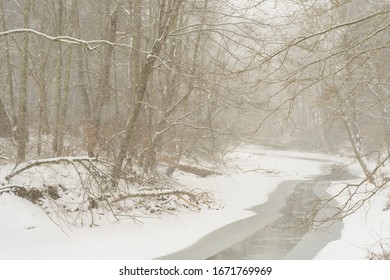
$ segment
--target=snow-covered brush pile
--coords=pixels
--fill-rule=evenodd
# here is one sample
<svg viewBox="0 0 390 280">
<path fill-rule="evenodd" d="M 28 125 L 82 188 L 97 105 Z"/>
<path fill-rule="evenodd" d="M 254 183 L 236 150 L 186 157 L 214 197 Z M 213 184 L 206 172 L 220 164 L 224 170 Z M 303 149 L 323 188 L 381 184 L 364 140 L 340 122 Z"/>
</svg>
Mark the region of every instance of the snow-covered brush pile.
<svg viewBox="0 0 390 280">
<path fill-rule="evenodd" d="M 167 178 L 159 178 L 159 180 L 149 180 L 132 177 L 129 173 L 123 176 L 118 188 L 114 190 L 110 188 L 112 181 L 109 173 L 112 163 L 104 159 L 85 157 L 59 157 L 31 161 L 14 166 L 8 165 L 3 168 L 0 173 L 0 196 L 6 194 L 17 196 L 33 203 L 38 206 L 59 226 L 64 229 L 72 226 L 99 225 L 107 221 L 114 222 L 124 219 L 136 219 L 144 217 L 157 216 L 163 213 L 170 213 L 182 209 L 189 209 L 198 211 L 204 208 L 219 208 L 215 204 L 213 197 L 210 193 L 198 190 L 189 190 Z"/>
</svg>

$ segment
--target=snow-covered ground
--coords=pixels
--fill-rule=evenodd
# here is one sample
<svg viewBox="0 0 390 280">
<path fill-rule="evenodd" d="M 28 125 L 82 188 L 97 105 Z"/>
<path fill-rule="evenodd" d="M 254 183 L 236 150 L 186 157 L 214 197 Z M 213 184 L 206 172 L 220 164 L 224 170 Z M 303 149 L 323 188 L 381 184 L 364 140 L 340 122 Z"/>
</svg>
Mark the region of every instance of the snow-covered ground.
<svg viewBox="0 0 390 280">
<path fill-rule="evenodd" d="M 295 152 L 277 151 L 251 146 L 247 146 L 230 153 L 227 158 L 228 164 L 223 175 L 203 178 L 175 171 L 175 178 L 189 187 L 214 192 L 216 199 L 225 206 L 216 210 L 203 209 L 199 212 L 188 210 L 176 211 L 174 215 L 163 215 L 158 218 L 144 218 L 140 224 L 130 221 L 113 224 L 105 224 L 98 227 L 86 228 L 73 228 L 71 233 L 66 234 L 56 226 L 40 208 L 28 201 L 9 194 L 0 195 L 0 259 L 152 259 L 174 252 L 190 245 L 206 234 L 229 223 L 254 215 L 248 208 L 266 202 L 268 196 L 282 181 L 304 179 L 323 173 L 322 167 L 325 161 L 348 163 L 348 159 L 319 154 Z M 387 202 L 384 192 L 373 200 L 370 208 L 346 218 L 341 239 L 329 244 L 317 255 L 317 259 L 364 259 L 367 254 L 366 250 L 373 241 L 390 237 L 390 211 L 381 211 Z"/>
<path fill-rule="evenodd" d="M 323 249 L 318 253 L 315 259 L 343 259 L 347 260 L 356 259 L 366 259 L 371 253 L 379 255 L 385 253 L 390 254 L 390 209 L 388 209 L 390 201 L 390 190 L 385 188 L 381 190 L 360 207 L 357 211 L 343 219 L 344 224 L 341 239 L 331 242 Z M 352 184 L 358 184 L 362 181 L 358 179 L 344 182 L 334 182 L 327 192 L 331 195 L 337 195 L 344 186 L 346 182 Z M 366 198 L 367 194 L 370 190 L 371 185 L 366 186 L 362 185 L 352 201 L 355 203 Z M 339 203 L 343 203 L 350 197 L 348 193 L 335 198 Z M 359 174 L 361 168 L 355 163 L 349 167 L 355 174 Z"/>
</svg>

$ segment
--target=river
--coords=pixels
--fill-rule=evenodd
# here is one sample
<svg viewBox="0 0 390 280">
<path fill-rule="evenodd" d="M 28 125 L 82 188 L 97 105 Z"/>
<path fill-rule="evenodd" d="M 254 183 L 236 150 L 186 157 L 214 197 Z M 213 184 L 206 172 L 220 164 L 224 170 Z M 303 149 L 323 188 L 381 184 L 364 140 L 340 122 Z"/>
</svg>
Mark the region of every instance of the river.
<svg viewBox="0 0 390 280">
<path fill-rule="evenodd" d="M 319 211 L 317 211 L 326 199 L 330 198 L 326 191 L 332 181 L 351 179 L 352 177 L 343 166 L 326 163 L 325 175 L 317 176 L 308 180 L 296 181 L 284 181 L 271 193 L 267 202 L 250 208 L 256 215 L 231 223 L 208 234 L 192 245 L 179 251 L 158 259 L 252 259 L 266 259 L 270 260 L 291 259 L 313 259 L 319 251 L 332 241 L 340 238 L 343 222 L 338 220 L 325 223 L 320 227 L 313 227 L 313 221 L 322 218 L 331 216 L 338 210 L 336 201 L 332 201 Z"/>
</svg>

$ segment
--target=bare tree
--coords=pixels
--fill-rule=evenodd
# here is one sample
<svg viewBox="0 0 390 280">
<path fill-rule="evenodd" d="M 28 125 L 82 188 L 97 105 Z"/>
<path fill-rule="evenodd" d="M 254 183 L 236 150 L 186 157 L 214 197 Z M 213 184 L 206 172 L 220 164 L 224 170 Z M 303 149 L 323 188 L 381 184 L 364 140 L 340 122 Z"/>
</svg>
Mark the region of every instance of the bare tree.
<svg viewBox="0 0 390 280">
<path fill-rule="evenodd" d="M 18 112 L 18 116 L 17 135 L 18 147 L 17 158 L 18 162 L 22 161 L 25 159 L 27 151 L 28 135 L 28 117 L 27 106 L 28 78 L 29 56 L 29 37 L 28 33 L 23 35 L 22 56 L 21 73 L 19 101 Z M 25 1 L 23 12 L 23 16 L 24 24 L 25 28 L 29 28 L 31 1 L 27 0 L 29 1 Z"/>
<path fill-rule="evenodd" d="M 117 188 L 118 183 L 122 170 L 122 166 L 126 156 L 127 149 L 130 144 L 130 140 L 140 113 L 142 106 L 142 102 L 146 93 L 146 89 L 154 64 L 157 59 L 171 29 L 174 25 L 177 19 L 182 0 L 168 1 L 163 0 L 159 8 L 158 27 L 158 32 L 151 50 L 149 54 L 146 57 L 145 62 L 141 71 L 141 78 L 140 83 L 136 88 L 135 100 L 134 107 L 127 121 L 123 138 L 121 141 L 118 154 L 112 174 L 113 181 L 112 186 L 113 189 Z"/>
</svg>

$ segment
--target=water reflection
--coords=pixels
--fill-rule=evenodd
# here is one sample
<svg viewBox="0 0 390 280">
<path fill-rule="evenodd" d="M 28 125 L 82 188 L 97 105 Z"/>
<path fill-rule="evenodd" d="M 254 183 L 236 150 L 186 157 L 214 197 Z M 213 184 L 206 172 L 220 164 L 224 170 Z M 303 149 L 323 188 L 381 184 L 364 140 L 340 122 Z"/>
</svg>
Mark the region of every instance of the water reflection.
<svg viewBox="0 0 390 280">
<path fill-rule="evenodd" d="M 313 191 L 314 181 L 307 182 L 303 182 L 297 185 L 294 191 L 286 200 L 286 206 L 280 210 L 283 216 L 259 230 L 242 241 L 209 258 L 211 259 L 281 259 L 300 241 L 304 234 L 310 230 L 313 210 L 321 203 L 319 197 L 315 195 Z"/>
</svg>

